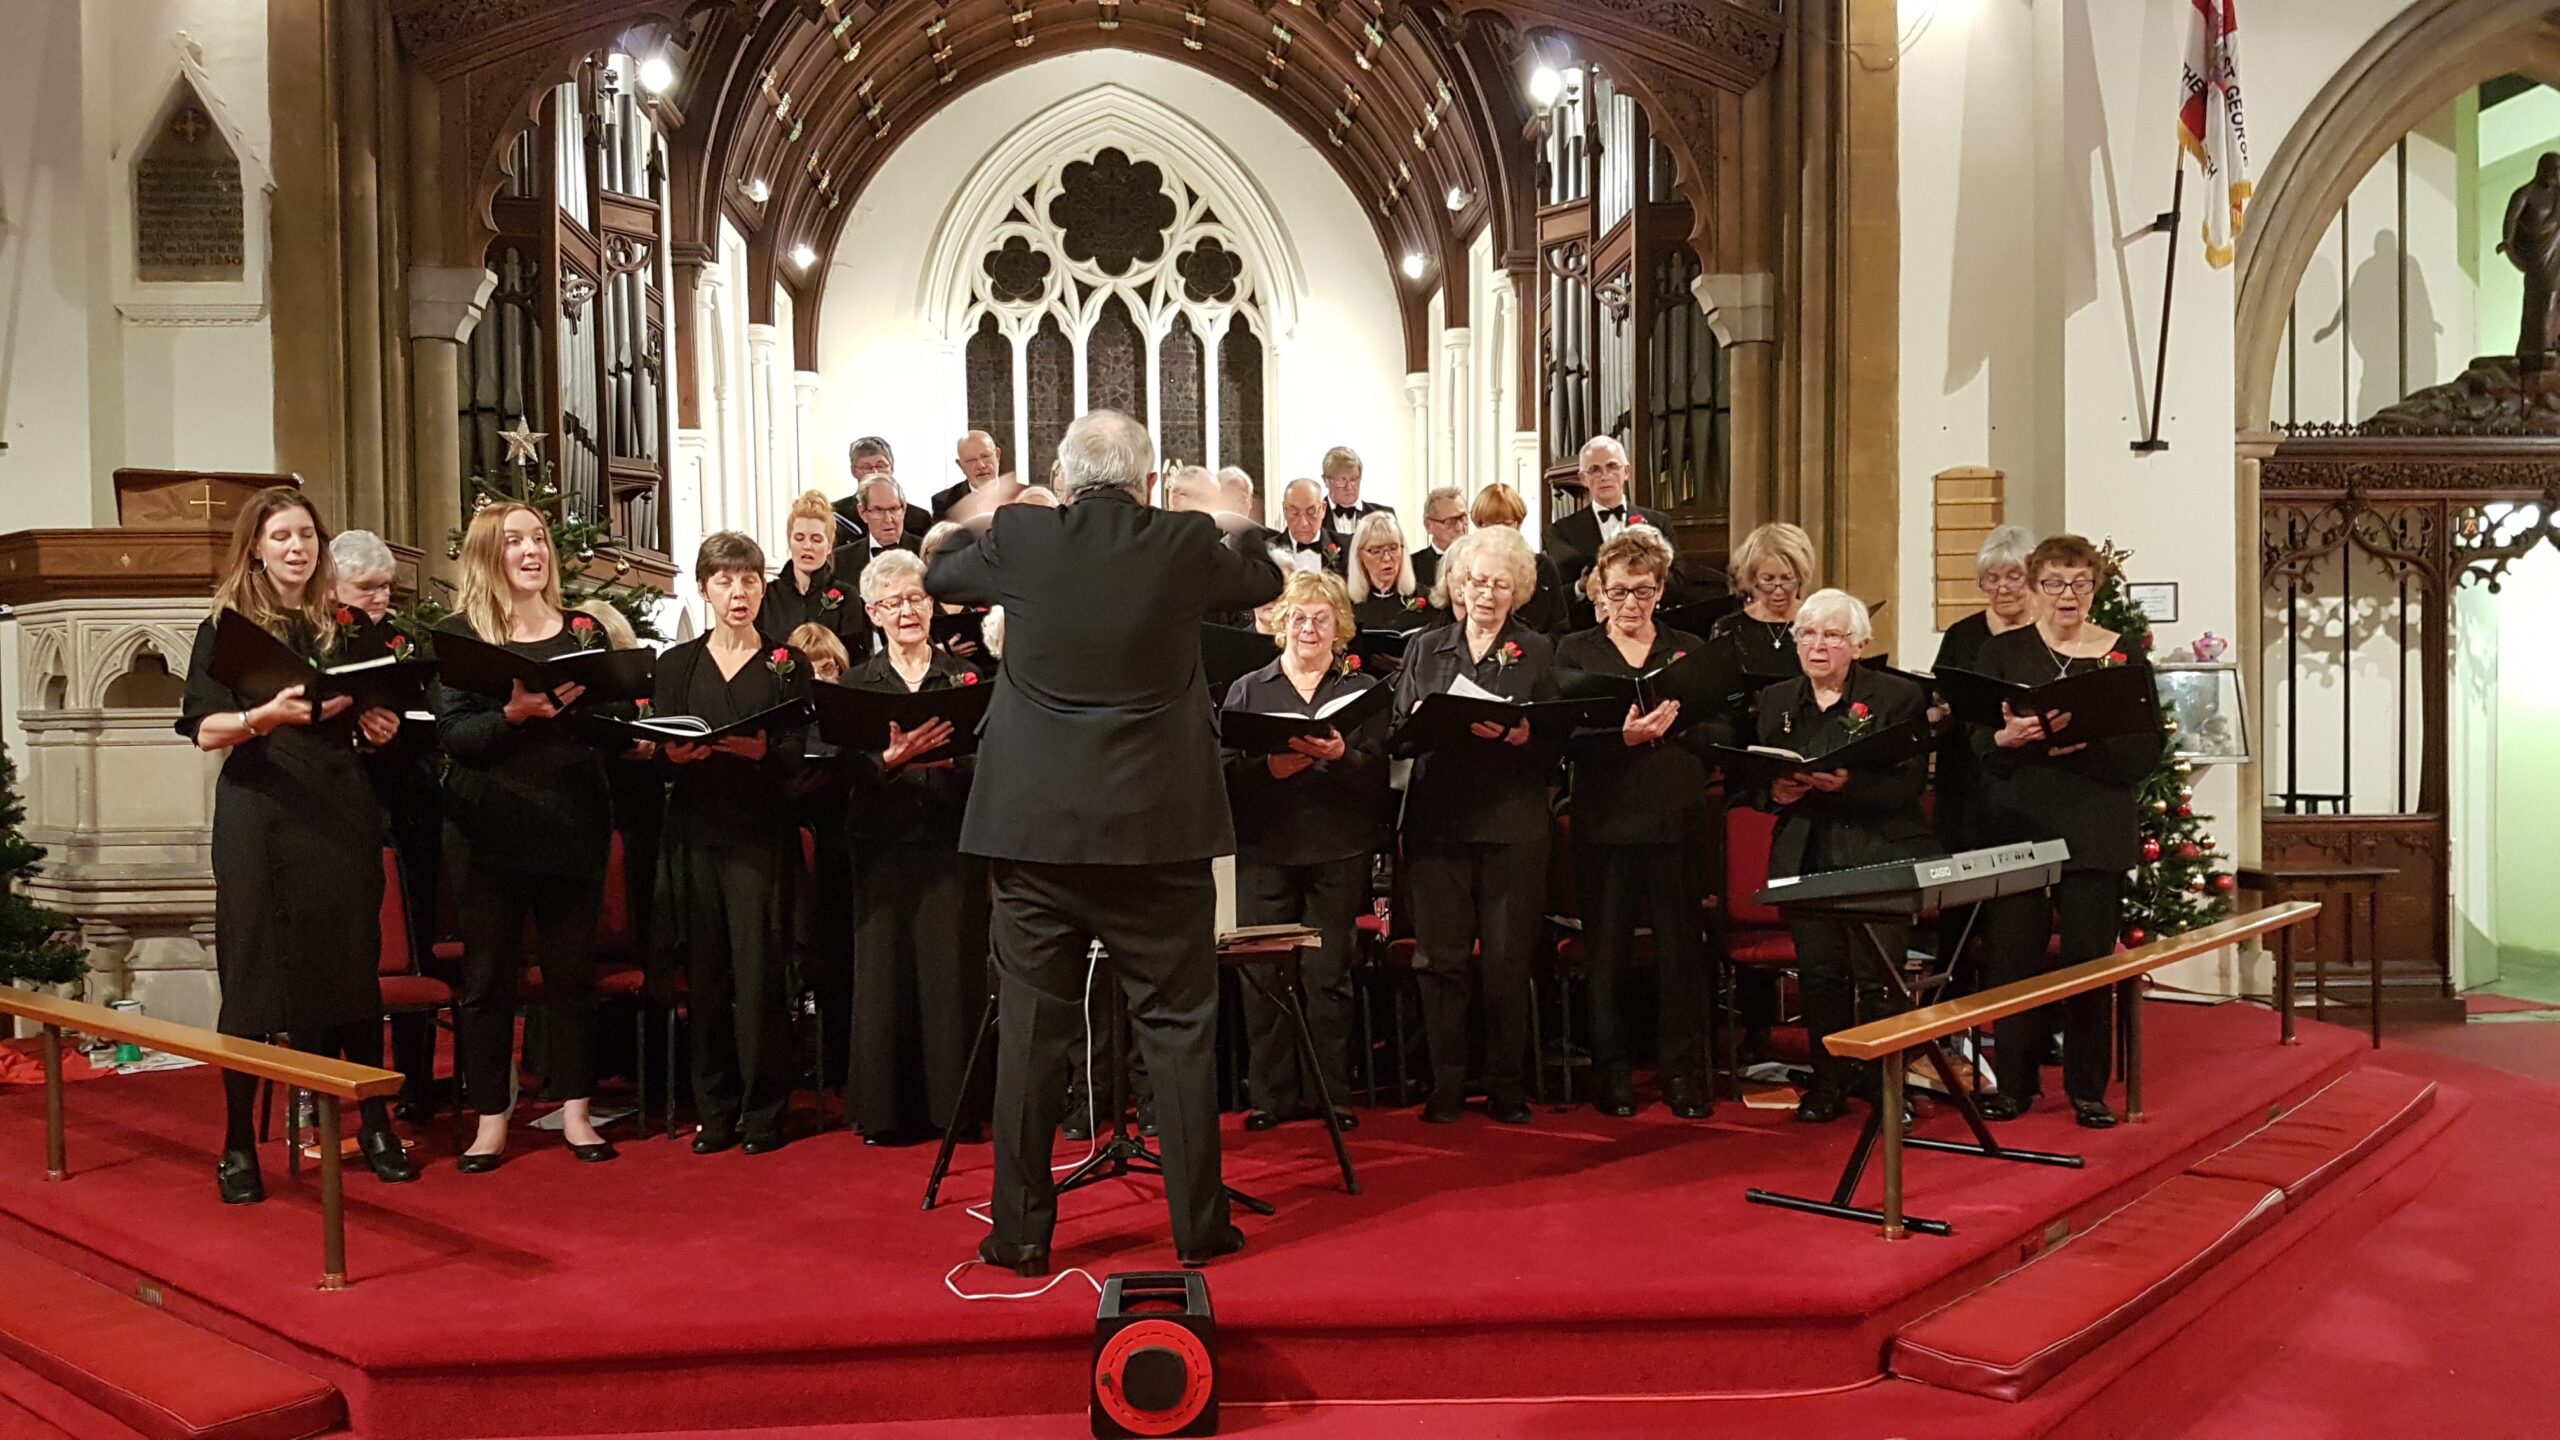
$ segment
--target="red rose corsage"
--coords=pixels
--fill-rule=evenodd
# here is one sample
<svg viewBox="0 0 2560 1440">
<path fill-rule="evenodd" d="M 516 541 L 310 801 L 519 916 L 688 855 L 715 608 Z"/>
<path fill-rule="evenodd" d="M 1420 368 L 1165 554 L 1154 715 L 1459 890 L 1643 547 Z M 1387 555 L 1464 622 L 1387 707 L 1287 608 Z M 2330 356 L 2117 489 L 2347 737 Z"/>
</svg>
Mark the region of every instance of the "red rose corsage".
<svg viewBox="0 0 2560 1440">
<path fill-rule="evenodd" d="M 408 636 L 395 633 L 388 642 L 389 651 L 396 659 L 407 660 L 415 646 Z"/>
<path fill-rule="evenodd" d="M 771 650 L 767 662 L 768 670 L 778 678 L 787 678 L 794 673 L 796 666 L 787 647 L 777 646 Z"/>
<path fill-rule="evenodd" d="M 1507 642 L 1494 653 L 1498 667 L 1506 669 L 1522 659 L 1524 653 L 1517 642 Z"/>
<path fill-rule="evenodd" d="M 1644 515 L 1638 513 L 1630 513 L 1623 522 L 1625 526 L 1645 526 L 1651 523 Z"/>
<path fill-rule="evenodd" d="M 821 609 L 825 611 L 834 611 L 841 607 L 845 598 L 840 588 L 831 586 L 821 596 Z"/>
<path fill-rule="evenodd" d="M 600 638 L 597 623 L 592 616 L 579 614 L 570 616 L 568 624 L 573 640 L 582 649 L 593 648 Z"/>
<path fill-rule="evenodd" d="M 1359 673 L 1362 668 L 1362 659 L 1357 653 L 1346 653 L 1341 658 L 1338 668 L 1338 673 L 1346 677 Z"/>
<path fill-rule="evenodd" d="M 1869 727 L 1872 717 L 1869 707 L 1862 702 L 1852 701 L 1842 722 L 1842 730 L 1852 738 L 1859 736 Z"/>
<path fill-rule="evenodd" d="M 354 613 L 350 607 L 341 606 L 336 609 L 335 614 L 336 623 L 341 626 L 351 626 L 357 621 Z"/>
<path fill-rule="evenodd" d="M 2119 650 L 2110 650 L 2103 659 L 2102 666 L 2110 668 L 2122 666 L 2130 663 L 2129 658 L 2125 653 Z"/>
</svg>

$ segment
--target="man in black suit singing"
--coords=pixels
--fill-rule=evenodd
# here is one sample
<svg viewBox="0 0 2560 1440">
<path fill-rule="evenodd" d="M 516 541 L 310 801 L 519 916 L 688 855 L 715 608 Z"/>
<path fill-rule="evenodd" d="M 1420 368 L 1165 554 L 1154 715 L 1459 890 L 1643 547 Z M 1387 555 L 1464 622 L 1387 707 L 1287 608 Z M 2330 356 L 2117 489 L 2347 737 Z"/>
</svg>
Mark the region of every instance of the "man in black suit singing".
<svg viewBox="0 0 2560 1440">
<path fill-rule="evenodd" d="M 893 447 L 884 437 L 866 436 L 854 441 L 849 450 L 849 465 L 855 488 L 834 503 L 840 542 L 860 541 L 866 528 L 859 514 L 864 484 L 872 479 L 894 477 L 896 467 Z M 922 507 L 910 503 L 905 506 L 903 529 L 908 536 L 920 538 L 933 520 Z"/>
<path fill-rule="evenodd" d="M 905 499 L 901 486 L 892 476 L 876 476 L 858 483 L 852 497 L 863 532 L 836 551 L 837 569 L 842 573 L 856 577 L 870 561 L 892 549 L 917 552 L 922 537 L 907 526 L 908 517 L 913 508 Z"/>
<path fill-rule="evenodd" d="M 963 479 L 932 496 L 932 516 L 937 520 L 948 518 L 953 507 L 965 498 L 982 490 L 1001 476 L 1003 459 L 1001 449 L 989 433 L 973 429 L 957 442 L 955 461 Z"/>
<path fill-rule="evenodd" d="M 1029 1276 L 1046 1272 L 1056 1213 L 1051 1146 L 1067 1097 L 1069 1043 L 1081 1030 L 1089 942 L 1099 940 L 1127 1000 L 1155 1099 L 1174 1242 L 1187 1266 L 1241 1249 L 1221 1178 L 1214 1049 L 1218 996 L 1212 857 L 1233 852 L 1234 838 L 1199 647 L 1204 614 L 1257 607 L 1278 595 L 1283 576 L 1267 550 L 1221 537 L 1246 522 L 1148 507 L 1155 453 L 1144 425 L 1118 412 L 1096 411 L 1071 424 L 1060 444 L 1064 507 L 1003 506 L 932 560 L 926 588 L 942 602 L 1006 607 L 1007 636 L 959 847 L 993 864 L 992 940 L 1000 975 L 993 1231 L 979 1258 Z"/>
<path fill-rule="evenodd" d="M 1680 584 L 1677 539 L 1667 514 L 1631 504 L 1626 496 L 1632 471 L 1625 447 L 1612 436 L 1597 436 L 1585 444 L 1579 455 L 1579 475 L 1589 504 L 1549 526 L 1542 548 L 1571 598 L 1572 629 L 1588 628 L 1596 622 L 1592 605 L 1581 586 L 1603 545 L 1630 525 L 1652 525 L 1673 550 L 1674 558 L 1670 584 L 1676 592 Z"/>
<path fill-rule="evenodd" d="M 1325 528 L 1347 552 L 1360 520 L 1372 512 L 1393 511 L 1391 506 L 1361 500 L 1365 468 L 1359 453 L 1347 446 L 1338 446 L 1329 450 L 1323 458 L 1320 469 L 1327 503 Z"/>
</svg>

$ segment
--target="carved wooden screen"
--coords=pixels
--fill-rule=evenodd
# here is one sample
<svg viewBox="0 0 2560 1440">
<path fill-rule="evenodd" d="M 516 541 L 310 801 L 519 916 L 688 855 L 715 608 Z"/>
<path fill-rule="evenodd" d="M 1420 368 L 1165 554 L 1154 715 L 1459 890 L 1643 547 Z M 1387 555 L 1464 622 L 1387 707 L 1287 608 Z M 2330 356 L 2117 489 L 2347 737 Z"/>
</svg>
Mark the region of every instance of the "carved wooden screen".
<svg viewBox="0 0 2560 1440">
<path fill-rule="evenodd" d="M 1122 409 L 1150 425 L 1164 464 L 1236 465 L 1261 478 L 1268 327 L 1255 268 L 1200 189 L 1166 162 L 1107 146 L 1060 162 L 1003 210 L 988 228 L 972 278 L 965 384 L 973 423 L 1001 437 L 1021 436 L 1022 452 L 1005 447 L 1026 479 L 1044 480 L 1064 429 L 1076 414 L 1095 408 Z"/>
</svg>

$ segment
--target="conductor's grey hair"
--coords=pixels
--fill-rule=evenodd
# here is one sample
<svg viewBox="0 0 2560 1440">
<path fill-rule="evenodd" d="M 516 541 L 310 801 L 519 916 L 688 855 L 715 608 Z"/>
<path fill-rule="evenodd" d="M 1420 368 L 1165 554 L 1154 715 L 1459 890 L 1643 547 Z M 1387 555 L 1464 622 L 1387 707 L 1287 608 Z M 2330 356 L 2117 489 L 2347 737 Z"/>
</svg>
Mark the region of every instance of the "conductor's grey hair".
<svg viewBox="0 0 2560 1440">
<path fill-rule="evenodd" d="M 339 533 L 331 539 L 329 549 L 333 568 L 343 580 L 377 575 L 390 576 L 396 571 L 395 559 L 387 543 L 377 534 L 369 530 L 351 529 Z"/>
<path fill-rule="evenodd" d="M 1143 500 L 1148 479 L 1154 470 L 1156 452 L 1146 426 L 1127 415 L 1113 410 L 1093 410 L 1071 423 L 1060 442 L 1058 454 L 1060 499 L 1071 503 L 1090 490 L 1109 488 L 1124 490 Z"/>
</svg>

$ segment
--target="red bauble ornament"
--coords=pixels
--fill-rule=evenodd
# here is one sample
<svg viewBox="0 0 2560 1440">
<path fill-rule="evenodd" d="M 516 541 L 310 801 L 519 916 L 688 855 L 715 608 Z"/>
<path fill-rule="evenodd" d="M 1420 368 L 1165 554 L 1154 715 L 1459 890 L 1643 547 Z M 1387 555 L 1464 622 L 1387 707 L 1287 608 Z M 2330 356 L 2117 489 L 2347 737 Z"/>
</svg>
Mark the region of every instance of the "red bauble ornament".
<svg viewBox="0 0 2560 1440">
<path fill-rule="evenodd" d="M 2201 853 L 2199 847 L 2191 843 L 2180 846 L 2179 855 L 2182 860 L 2192 861 L 2198 858 Z"/>
<path fill-rule="evenodd" d="M 2176 807 L 2175 813 L 2182 818 L 2186 818 L 2191 816 L 2192 812 L 2191 806 L 2182 804 Z"/>
<path fill-rule="evenodd" d="M 2236 878 L 2229 874 L 2221 874 L 2214 877 L 2213 883 L 2214 887 L 2218 892 L 2229 893 L 2236 889 Z"/>
<path fill-rule="evenodd" d="M 2125 939 L 2128 944 L 2137 945 L 2144 943 L 2147 938 L 2147 932 L 2143 927 L 2135 926 L 2127 929 L 2125 933 Z"/>
<path fill-rule="evenodd" d="M 2146 839 L 2142 842 L 2141 851 L 2143 859 L 2147 862 L 2155 862 L 2160 858 L 2162 851 L 2160 843 L 2154 839 Z"/>
</svg>

